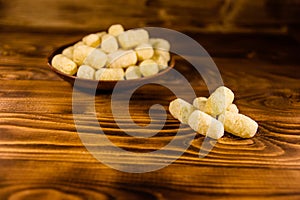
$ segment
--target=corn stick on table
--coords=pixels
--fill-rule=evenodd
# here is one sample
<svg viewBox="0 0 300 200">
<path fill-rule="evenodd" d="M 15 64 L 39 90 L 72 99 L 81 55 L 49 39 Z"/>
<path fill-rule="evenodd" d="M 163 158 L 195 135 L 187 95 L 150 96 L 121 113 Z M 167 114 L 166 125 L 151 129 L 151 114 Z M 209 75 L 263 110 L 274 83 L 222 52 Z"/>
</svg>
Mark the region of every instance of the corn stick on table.
<svg viewBox="0 0 300 200">
<path fill-rule="evenodd" d="M 100 31 L 109 25 L 108 23 L 99 28 L 94 26 L 88 30 L 81 27 L 77 30 L 66 28 L 29 28 L 25 26 L 3 26 L 0 30 L 0 199 L 132 199 L 300 199 L 300 86 L 299 61 L 300 44 L 290 35 L 276 35 L 245 33 L 225 34 L 205 33 L 185 27 L 185 33 L 201 44 L 209 53 L 218 67 L 225 85 L 234 91 L 236 104 L 241 112 L 255 120 L 259 124 L 258 132 L 253 138 L 243 139 L 227 133 L 218 141 L 208 155 L 200 159 L 199 152 L 205 136 L 197 134 L 186 151 L 176 161 L 162 169 L 146 173 L 128 173 L 115 170 L 100 162 L 85 148 L 77 133 L 72 112 L 72 86 L 57 76 L 47 65 L 47 57 L 50 52 L 62 45 L 73 42 L 94 31 Z M 110 92 L 98 92 L 95 97 L 95 106 L 97 119 L 110 141 L 127 151 L 139 153 L 149 152 L 162 148 L 174 139 L 180 124 L 167 110 L 170 102 L 176 98 L 171 91 L 159 85 L 145 85 L 134 92 L 130 104 L 130 112 L 132 120 L 141 125 L 147 125 L 150 121 L 148 110 L 153 104 L 160 104 L 166 109 L 167 117 L 164 127 L 158 134 L 150 138 L 137 138 L 128 136 L 117 126 L 112 113 Z M 196 73 L 188 62 L 179 56 L 175 56 L 175 69 L 186 77 L 193 88 L 197 96 L 210 96 L 202 77 Z M 185 96 L 185 89 L 181 83 L 169 77 L 169 84 L 174 85 Z M 188 126 L 181 127 L 187 137 L 196 133 Z M 82 122 L 92 124 L 91 118 L 82 118 Z M 129 129 L 128 120 L 124 119 L 121 123 Z M 162 161 L 168 158 L 163 154 L 156 159 Z M 126 165 L 121 158 L 114 161 Z M 147 166 L 147 162 L 138 164 Z M 177 149 L 166 149 L 171 152 Z M 190 102 L 194 99 L 185 99 Z"/>
</svg>

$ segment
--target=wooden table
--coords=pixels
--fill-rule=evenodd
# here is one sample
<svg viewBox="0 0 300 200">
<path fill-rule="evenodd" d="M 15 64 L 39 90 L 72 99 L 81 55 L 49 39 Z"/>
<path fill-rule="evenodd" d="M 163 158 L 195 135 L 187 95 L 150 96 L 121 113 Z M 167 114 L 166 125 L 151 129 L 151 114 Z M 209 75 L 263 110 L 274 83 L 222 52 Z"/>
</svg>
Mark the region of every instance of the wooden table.
<svg viewBox="0 0 300 200">
<path fill-rule="evenodd" d="M 87 151 L 77 134 L 72 115 L 72 88 L 70 84 L 62 80 L 48 68 L 46 61 L 47 55 L 54 49 L 64 44 L 80 39 L 86 32 L 74 32 L 54 30 L 40 30 L 3 28 L 0 33 L 0 193 L 0 199 L 98 199 L 244 199 L 300 199 L 300 111 L 299 58 L 300 46 L 295 40 L 287 35 L 247 34 L 208 34 L 193 32 L 185 33 L 202 44 L 212 56 L 220 71 L 225 85 L 232 89 L 236 96 L 235 101 L 241 112 L 256 120 L 260 126 L 256 137 L 249 139 L 241 139 L 226 133 L 205 158 L 199 160 L 198 153 L 205 136 L 197 135 L 186 152 L 172 164 L 160 170 L 146 173 L 126 173 L 111 168 L 98 161 Z M 180 124 L 168 114 L 166 124 L 163 131 L 153 138 L 141 140 L 127 136 L 115 125 L 110 106 L 111 94 L 100 92 L 95 98 L 98 120 L 111 141 L 128 151 L 147 152 L 161 148 L 173 139 Z M 133 119 L 138 123 L 145 124 L 149 123 L 148 110 L 153 103 L 159 103 L 167 108 L 174 95 L 163 87 L 149 85 L 141 88 L 133 96 L 130 109 Z M 208 90 L 201 77 L 191 72 L 191 66 L 181 58 L 176 57 L 176 69 L 187 77 L 198 96 L 208 96 Z M 195 134 L 192 130 L 185 126 L 187 134 Z M 178 88 L 185 91 L 181 85 L 174 81 Z"/>
</svg>

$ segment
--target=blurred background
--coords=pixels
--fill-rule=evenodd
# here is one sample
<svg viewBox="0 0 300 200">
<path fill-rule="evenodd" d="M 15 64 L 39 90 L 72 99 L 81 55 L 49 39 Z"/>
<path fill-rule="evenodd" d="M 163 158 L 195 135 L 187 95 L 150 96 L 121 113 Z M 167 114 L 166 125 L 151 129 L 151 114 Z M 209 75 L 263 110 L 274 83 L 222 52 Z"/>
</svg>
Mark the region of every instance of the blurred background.
<svg viewBox="0 0 300 200">
<path fill-rule="evenodd" d="M 0 25 L 2 29 L 14 29 L 26 27 L 33 30 L 46 31 L 54 30 L 67 31 L 86 30 L 86 32 L 104 29 L 114 23 L 119 23 L 124 24 L 126 28 L 149 26 L 159 26 L 173 29 L 184 32 L 235 33 L 248 32 L 282 34 L 293 34 L 296 38 L 299 29 L 300 21 L 300 0 L 203 0 L 199 1 L 191 0 L 126 0 L 51 0 L 0 0 Z"/>
</svg>

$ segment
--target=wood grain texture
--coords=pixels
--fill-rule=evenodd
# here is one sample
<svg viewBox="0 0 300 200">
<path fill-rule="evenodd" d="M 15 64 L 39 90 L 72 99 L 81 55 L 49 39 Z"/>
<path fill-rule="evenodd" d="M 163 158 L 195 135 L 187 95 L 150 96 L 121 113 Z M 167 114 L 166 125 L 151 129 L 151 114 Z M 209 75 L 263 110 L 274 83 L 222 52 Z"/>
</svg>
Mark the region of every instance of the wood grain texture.
<svg viewBox="0 0 300 200">
<path fill-rule="evenodd" d="M 261 0 L 257 1 L 245 0 L 237 0 L 233 1 L 223 0 L 195 1 L 191 0 L 182 1 L 178 0 L 128 0 L 125 2 L 121 0 L 116 0 L 113 2 L 106 0 L 42 0 L 28 0 L 25 2 L 21 0 L 14 0 L 10 1 L 0 0 L 0 26 L 8 26 L 12 28 L 19 27 L 44 30 L 51 28 L 70 30 L 77 30 L 87 29 L 91 30 L 104 29 L 113 23 L 119 23 L 126 24 L 126 28 L 130 28 L 140 26 L 159 26 L 184 31 L 190 30 L 210 32 L 263 32 L 282 33 L 288 31 L 288 26 L 299 26 L 299 1 L 295 0 L 284 1 L 278 0 Z"/>
<path fill-rule="evenodd" d="M 236 96 L 235 101 L 241 112 L 256 120 L 260 126 L 256 137 L 249 139 L 241 139 L 226 133 L 205 158 L 199 160 L 198 156 L 204 137 L 200 135 L 196 136 L 184 154 L 172 164 L 160 170 L 142 174 L 135 174 L 120 172 L 102 164 L 87 151 L 77 133 L 72 112 L 72 87 L 58 77 L 47 67 L 46 58 L 51 51 L 61 45 L 77 40 L 92 30 L 85 29 L 71 30 L 55 28 L 46 31 L 26 28 L 10 29 L 10 26 L 0 30 L 0 199 L 18 200 L 101 199 L 183 199 L 222 199 L 268 199 L 273 200 L 300 199 L 300 112 L 299 57 L 300 47 L 297 42 L 287 35 L 249 34 L 209 34 L 194 32 L 195 29 L 186 26 L 186 33 L 200 43 L 211 54 L 221 73 L 225 85 L 233 89 Z M 99 93 L 95 97 L 97 118 L 106 135 L 116 145 L 130 152 L 150 152 L 161 148 L 174 139 L 180 124 L 168 113 L 164 128 L 156 135 L 148 139 L 134 138 L 127 135 L 116 125 L 111 109 L 111 94 L 107 92 Z M 172 92 L 163 87 L 155 85 L 147 85 L 136 91 L 131 99 L 130 108 L 131 117 L 137 124 L 145 125 L 150 122 L 148 111 L 151 105 L 159 103 L 166 109 L 170 101 L 175 98 Z M 176 69 L 188 79 L 198 96 L 208 96 L 208 90 L 200 75 L 197 75 L 188 63 L 180 57 L 176 57 Z M 88 115 L 79 122 L 88 134 L 96 130 L 97 124 Z M 189 98 L 180 81 L 176 81 L 170 76 L 165 80 L 178 87 L 184 97 Z M 121 122 L 129 132 L 135 130 L 128 118 L 123 118 Z M 140 2 L 152 6 L 166 6 L 166 1 Z M 172 155 L 158 154 L 157 161 L 172 159 Z M 181 128 L 187 136 L 195 134 L 188 126 Z M 118 164 L 129 164 L 121 157 L 113 161 Z M 127 26 L 140 25 L 130 18 Z M 106 145 L 96 141 L 90 147 Z M 218 4 L 208 4 L 203 6 L 214 8 Z M 1 23 L 7 22 L 11 17 L 0 19 Z M 170 153 L 179 150 L 175 148 L 169 148 Z M 183 2 L 183 7 L 194 7 Z M 88 102 L 84 99 L 79 99 L 83 104 Z M 169 8 L 180 6 L 175 3 Z M 59 27 L 65 24 L 55 24 Z M 11 8 L 16 10 L 25 8 Z M 104 156 L 110 157 L 109 153 Z"/>
</svg>

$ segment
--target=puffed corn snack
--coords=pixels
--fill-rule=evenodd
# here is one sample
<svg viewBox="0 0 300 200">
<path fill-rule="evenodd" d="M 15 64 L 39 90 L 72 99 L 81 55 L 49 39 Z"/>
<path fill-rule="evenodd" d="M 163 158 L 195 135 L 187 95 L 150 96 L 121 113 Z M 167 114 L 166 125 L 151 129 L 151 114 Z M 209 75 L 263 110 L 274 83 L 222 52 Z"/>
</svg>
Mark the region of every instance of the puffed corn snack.
<svg viewBox="0 0 300 200">
<path fill-rule="evenodd" d="M 169 110 L 172 116 L 177 119 L 183 124 L 187 124 L 194 130 L 199 133 L 207 136 L 214 139 L 218 139 L 222 137 L 225 131 L 239 137 L 244 138 L 249 138 L 253 137 L 256 133 L 258 128 L 258 124 L 254 120 L 249 117 L 239 113 L 237 106 L 233 102 L 234 98 L 234 94 L 228 87 L 221 86 L 212 93 L 209 98 L 203 97 L 199 97 L 195 98 L 192 105 L 185 101 L 179 98 L 172 101 L 169 106 Z"/>
<path fill-rule="evenodd" d="M 61 54 L 54 56 L 51 62 L 52 66 L 63 73 L 70 75 L 75 75 L 80 78 L 95 80 L 131 80 L 154 75 L 167 68 L 170 60 L 170 44 L 167 40 L 160 38 L 150 38 L 148 31 L 140 28 L 138 29 L 124 30 L 123 26 L 119 24 L 114 24 L 109 27 L 107 33 L 106 31 L 90 34 L 82 38 L 83 39 L 72 46 L 70 46 L 64 49 Z"/>
</svg>

